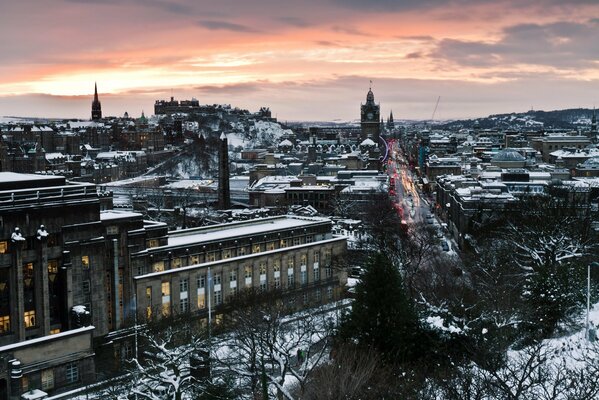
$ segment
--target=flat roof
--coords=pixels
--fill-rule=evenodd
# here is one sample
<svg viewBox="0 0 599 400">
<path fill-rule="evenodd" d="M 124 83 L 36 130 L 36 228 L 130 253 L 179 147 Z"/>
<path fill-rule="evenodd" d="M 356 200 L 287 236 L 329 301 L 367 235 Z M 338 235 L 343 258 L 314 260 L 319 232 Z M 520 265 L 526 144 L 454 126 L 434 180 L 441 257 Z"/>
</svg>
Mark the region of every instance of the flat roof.
<svg viewBox="0 0 599 400">
<path fill-rule="evenodd" d="M 159 247 L 152 248 L 152 250 L 168 247 L 182 246 L 206 242 L 210 242 L 252 235 L 257 235 L 279 230 L 299 228 L 308 226 L 324 222 L 331 222 L 329 218 L 289 216 L 280 217 L 260 218 L 236 223 L 220 224 L 207 227 L 176 231 L 169 232 L 168 245 Z"/>
<path fill-rule="evenodd" d="M 64 176 L 46 175 L 30 174 L 10 172 L 0 172 L 0 190 L 14 190 L 34 188 L 42 187 L 61 186 L 66 184 L 66 180 Z"/>
</svg>

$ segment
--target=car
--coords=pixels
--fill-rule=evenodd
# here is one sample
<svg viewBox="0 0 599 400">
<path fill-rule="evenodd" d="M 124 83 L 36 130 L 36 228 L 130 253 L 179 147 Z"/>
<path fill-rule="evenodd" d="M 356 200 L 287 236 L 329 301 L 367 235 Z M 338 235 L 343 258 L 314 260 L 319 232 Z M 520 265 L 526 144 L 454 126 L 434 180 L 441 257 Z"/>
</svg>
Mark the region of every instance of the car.
<svg viewBox="0 0 599 400">
<path fill-rule="evenodd" d="M 450 249 L 448 244 L 444 239 L 441 243 L 441 246 L 443 250 L 444 251 L 448 252 Z"/>
</svg>

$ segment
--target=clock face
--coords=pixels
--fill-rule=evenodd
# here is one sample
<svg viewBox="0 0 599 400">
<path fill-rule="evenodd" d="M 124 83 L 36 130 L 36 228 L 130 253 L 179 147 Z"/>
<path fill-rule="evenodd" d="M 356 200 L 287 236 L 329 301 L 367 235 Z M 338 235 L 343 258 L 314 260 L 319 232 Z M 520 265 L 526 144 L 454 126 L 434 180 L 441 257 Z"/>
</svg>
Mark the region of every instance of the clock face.
<svg viewBox="0 0 599 400">
<path fill-rule="evenodd" d="M 373 113 L 368 113 L 367 115 L 367 119 L 372 120 L 373 118 Z"/>
</svg>

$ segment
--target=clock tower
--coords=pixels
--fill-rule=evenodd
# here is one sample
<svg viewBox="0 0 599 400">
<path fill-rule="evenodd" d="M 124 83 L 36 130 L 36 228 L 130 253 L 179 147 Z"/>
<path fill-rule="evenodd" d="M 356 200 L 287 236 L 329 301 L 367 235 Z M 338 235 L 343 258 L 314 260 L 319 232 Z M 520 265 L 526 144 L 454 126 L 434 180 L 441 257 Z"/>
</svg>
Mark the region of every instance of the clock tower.
<svg viewBox="0 0 599 400">
<path fill-rule="evenodd" d="M 380 131 L 380 104 L 376 104 L 374 100 L 374 96 L 370 87 L 369 89 L 365 104 L 361 104 L 361 139 L 371 138 L 378 146 Z"/>
</svg>

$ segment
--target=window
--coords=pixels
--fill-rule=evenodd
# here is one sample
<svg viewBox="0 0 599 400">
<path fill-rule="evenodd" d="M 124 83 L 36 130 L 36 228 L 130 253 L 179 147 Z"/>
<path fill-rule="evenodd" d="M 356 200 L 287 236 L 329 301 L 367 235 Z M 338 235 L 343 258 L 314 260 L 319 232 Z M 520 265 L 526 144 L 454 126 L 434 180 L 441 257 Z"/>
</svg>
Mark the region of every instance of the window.
<svg viewBox="0 0 599 400">
<path fill-rule="evenodd" d="M 205 275 L 201 274 L 203 275 L 199 275 L 197 279 L 197 284 L 198 288 L 204 288 L 205 286 L 206 279 Z"/>
<path fill-rule="evenodd" d="M 302 266 L 306 266 L 307 264 L 307 256 L 306 254 L 302 254 L 300 258 L 300 262 Z"/>
<path fill-rule="evenodd" d="M 214 293 L 214 297 L 215 305 L 217 306 L 221 304 L 222 304 L 222 291 L 220 290 L 215 290 Z"/>
<path fill-rule="evenodd" d="M 276 272 L 280 272 L 280 262 L 279 260 L 275 260 L 273 266 L 273 271 Z"/>
<path fill-rule="evenodd" d="M 221 274 L 219 273 L 220 274 L 215 274 L 213 278 L 213 284 L 216 286 L 221 284 Z"/>
<path fill-rule="evenodd" d="M 147 247 L 150 248 L 158 247 L 159 245 L 159 240 L 155 239 L 149 239 L 148 242 Z"/>
<path fill-rule="evenodd" d="M 56 260 L 49 260 L 48 263 L 48 274 L 57 274 L 58 272 L 58 261 Z"/>
<path fill-rule="evenodd" d="M 209 262 L 213 262 L 216 261 L 216 253 L 214 252 L 210 252 L 208 255 L 207 261 Z"/>
<path fill-rule="evenodd" d="M 231 256 L 231 250 L 229 249 L 225 249 L 224 251 L 223 249 L 222 258 L 225 259 L 229 259 Z"/>
<path fill-rule="evenodd" d="M 180 313 L 182 313 L 183 314 L 188 312 L 189 310 L 189 300 L 187 297 L 183 299 L 180 299 Z"/>
<path fill-rule="evenodd" d="M 167 316 L 170 315 L 170 282 L 162 282 L 161 286 L 162 296 L 162 312 L 163 316 Z"/>
<path fill-rule="evenodd" d="M 206 302 L 205 293 L 203 288 L 199 289 L 198 290 L 197 305 L 198 309 L 204 309 L 206 306 Z"/>
<path fill-rule="evenodd" d="M 301 272 L 301 283 L 302 285 L 306 285 L 307 283 L 307 272 L 304 268 Z"/>
<path fill-rule="evenodd" d="M 293 269 L 288 269 L 288 273 L 287 284 L 288 288 L 293 288 L 294 286 L 294 278 Z"/>
<path fill-rule="evenodd" d="M 294 262 L 293 258 L 289 257 L 287 261 L 287 265 L 288 269 L 293 269 L 294 267 Z"/>
<path fill-rule="evenodd" d="M 313 235 L 309 235 L 305 236 L 305 243 L 312 243 L 313 241 Z"/>
<path fill-rule="evenodd" d="M 236 282 L 237 280 L 237 271 L 235 270 L 231 270 L 229 276 L 230 274 L 230 282 Z"/>
<path fill-rule="evenodd" d="M 300 238 L 298 237 L 294 237 L 293 240 L 293 245 L 296 246 L 300 244 Z"/>
<path fill-rule="evenodd" d="M 170 296 L 170 282 L 162 282 L 161 287 L 162 292 L 162 296 Z"/>
<path fill-rule="evenodd" d="M 89 294 L 90 292 L 90 280 L 84 280 L 82 283 L 82 290 L 84 294 Z"/>
<path fill-rule="evenodd" d="M 190 261 L 191 265 L 199 264 L 200 262 L 200 256 L 196 254 L 197 255 L 193 255 L 190 257 Z"/>
<path fill-rule="evenodd" d="M 65 373 L 67 383 L 74 383 L 78 381 L 79 379 L 79 372 L 78 365 L 75 363 L 71 363 L 66 365 L 66 375 Z"/>
<path fill-rule="evenodd" d="M 147 303 L 146 310 L 146 317 L 148 320 L 151 319 L 152 313 L 152 287 L 148 286 L 147 288 L 146 286 L 146 305 Z"/>
<path fill-rule="evenodd" d="M 280 289 L 281 285 L 281 278 L 279 277 L 275 277 L 274 280 L 274 288 L 276 289 Z"/>
<path fill-rule="evenodd" d="M 24 318 L 25 328 L 31 328 L 36 326 L 35 310 L 30 310 L 32 311 L 28 311 L 24 312 Z"/>
<path fill-rule="evenodd" d="M 328 286 L 327 289 L 327 296 L 328 300 L 331 300 L 333 297 L 333 290 L 332 286 Z"/>
<path fill-rule="evenodd" d="M 280 243 L 280 247 L 282 248 L 287 247 L 288 243 L 287 239 L 281 239 Z"/>
<path fill-rule="evenodd" d="M 317 264 L 315 264 L 313 269 L 313 273 L 314 281 L 316 281 L 320 280 L 320 270 Z"/>
<path fill-rule="evenodd" d="M 160 272 L 164 271 L 164 261 L 158 261 L 153 264 L 153 272 Z"/>
<path fill-rule="evenodd" d="M 269 242 L 267 248 L 268 246 L 268 250 L 275 250 L 275 244 L 276 246 L 275 242 Z"/>
<path fill-rule="evenodd" d="M 261 262 L 260 264 L 259 262 L 259 271 L 261 276 L 264 275 L 266 275 L 266 264 L 265 262 Z"/>
<path fill-rule="evenodd" d="M 180 292 L 183 293 L 188 291 L 188 279 L 184 278 L 186 279 L 181 279 L 179 282 L 180 288 Z"/>
<path fill-rule="evenodd" d="M 85 255 L 81 257 L 81 264 L 84 269 L 88 269 L 90 265 L 90 263 L 89 256 Z"/>
<path fill-rule="evenodd" d="M 3 315 L 5 316 L 0 316 L 0 334 L 7 333 L 10 331 L 10 316 L 8 315 Z"/>
<path fill-rule="evenodd" d="M 259 253 L 261 250 L 260 244 L 255 244 L 253 247 L 253 253 Z"/>
<path fill-rule="evenodd" d="M 241 256 L 246 254 L 246 248 L 243 246 L 241 246 L 238 250 L 239 255 Z"/>
<path fill-rule="evenodd" d="M 0 241 L 0 254 L 6 254 L 8 251 L 8 242 L 6 241 Z"/>
<path fill-rule="evenodd" d="M 180 268 L 182 263 L 181 260 L 181 258 L 177 257 L 176 257 L 172 259 L 171 264 L 171 268 L 173 269 Z"/>
<path fill-rule="evenodd" d="M 319 252 L 315 252 L 314 255 L 314 263 L 317 264 L 320 262 L 320 254 Z"/>
<path fill-rule="evenodd" d="M 45 391 L 49 390 L 54 388 L 54 373 L 53 369 L 45 369 L 47 370 L 42 370 L 41 377 L 41 389 Z"/>
<path fill-rule="evenodd" d="M 332 276 L 332 268 L 328 267 L 326 269 L 325 267 L 326 274 L 326 278 L 331 278 Z"/>
<path fill-rule="evenodd" d="M 250 278 L 251 280 L 252 276 L 252 266 L 250 265 L 246 265 L 244 268 L 245 279 Z"/>
</svg>

